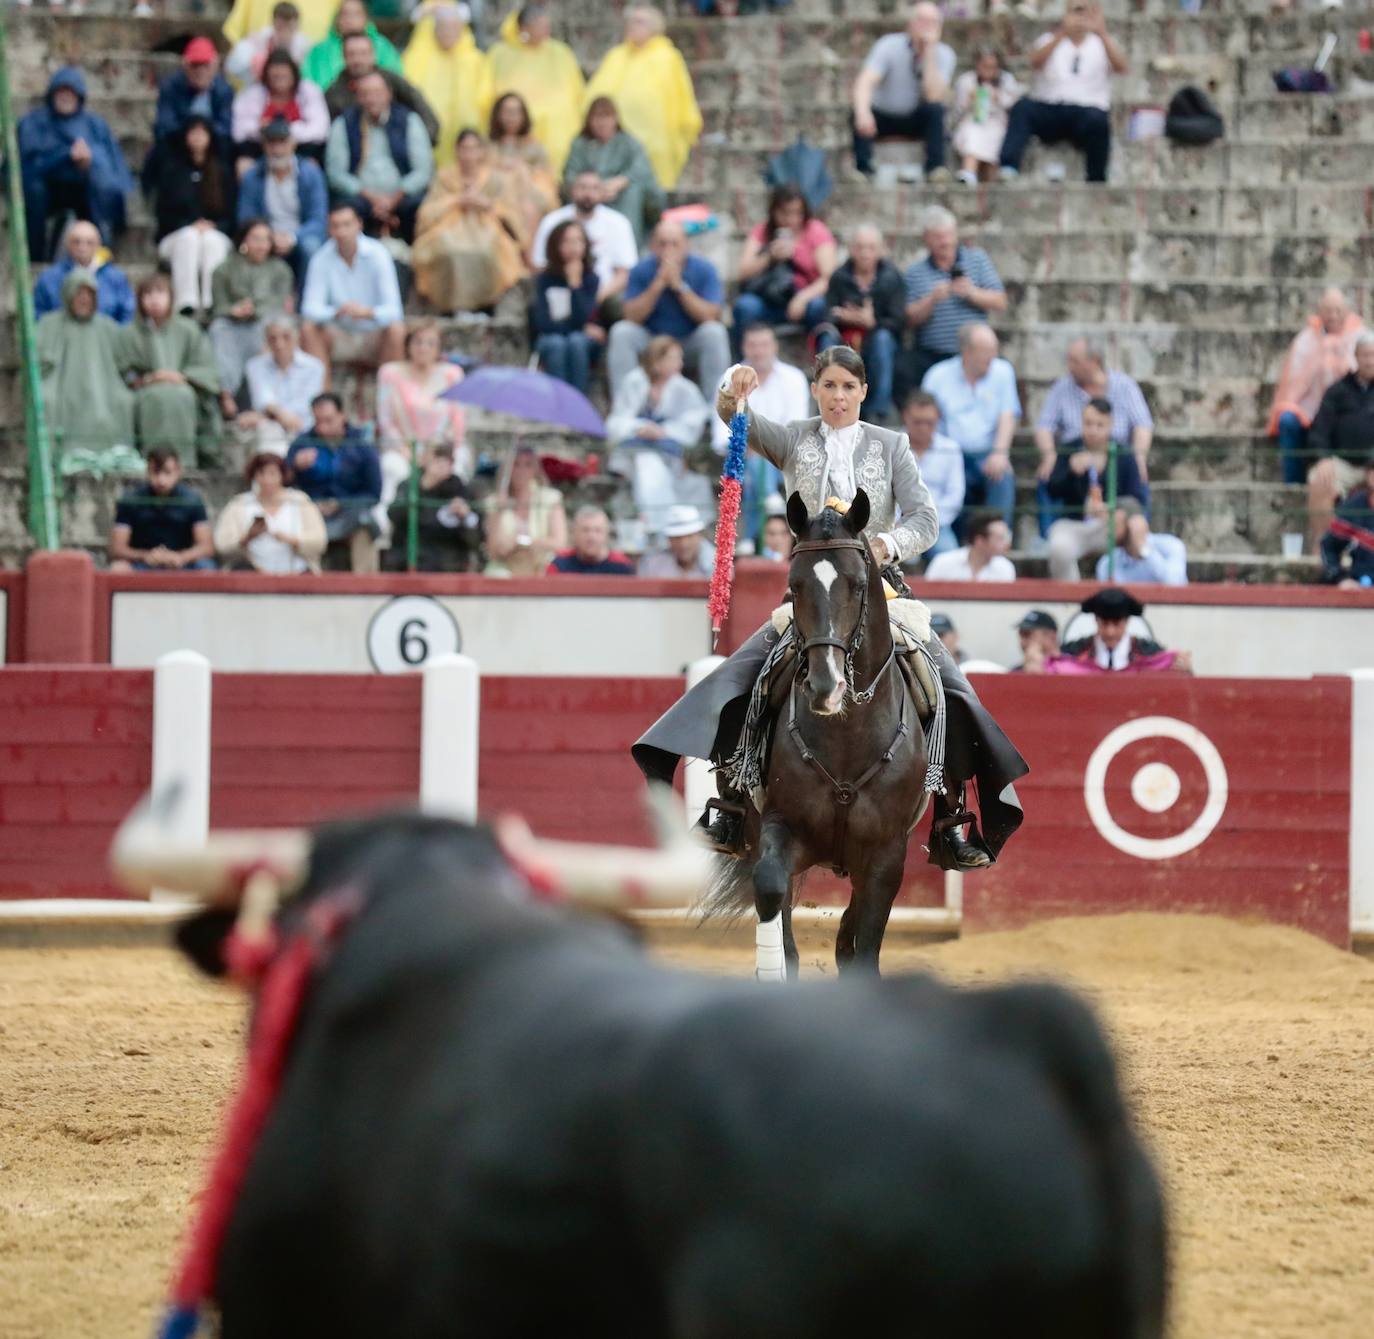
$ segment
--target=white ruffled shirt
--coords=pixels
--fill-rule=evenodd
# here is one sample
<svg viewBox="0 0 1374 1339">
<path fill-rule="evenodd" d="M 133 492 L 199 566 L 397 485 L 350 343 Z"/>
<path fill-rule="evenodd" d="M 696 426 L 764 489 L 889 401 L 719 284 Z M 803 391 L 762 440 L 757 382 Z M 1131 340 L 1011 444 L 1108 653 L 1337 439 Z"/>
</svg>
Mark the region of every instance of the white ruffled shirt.
<svg viewBox="0 0 1374 1339">
<path fill-rule="evenodd" d="M 1108 649 L 1099 636 L 1094 635 L 1094 654 L 1097 665 L 1104 670 L 1123 671 L 1129 668 L 1131 650 L 1133 638 L 1128 632 L 1114 648 Z"/>
</svg>

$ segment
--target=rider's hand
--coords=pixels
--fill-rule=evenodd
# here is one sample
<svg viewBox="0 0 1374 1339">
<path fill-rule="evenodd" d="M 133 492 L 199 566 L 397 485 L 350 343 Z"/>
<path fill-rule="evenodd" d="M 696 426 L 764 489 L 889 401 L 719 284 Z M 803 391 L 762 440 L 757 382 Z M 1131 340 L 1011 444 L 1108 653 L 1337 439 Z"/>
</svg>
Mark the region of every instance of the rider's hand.
<svg viewBox="0 0 1374 1339">
<path fill-rule="evenodd" d="M 759 380 L 756 372 L 752 367 L 740 366 L 732 371 L 729 394 L 738 403 L 743 403 L 752 392 L 758 388 Z"/>
<path fill-rule="evenodd" d="M 886 566 L 895 559 L 889 551 L 886 541 L 879 536 L 869 537 L 869 546 L 880 567 Z"/>
</svg>

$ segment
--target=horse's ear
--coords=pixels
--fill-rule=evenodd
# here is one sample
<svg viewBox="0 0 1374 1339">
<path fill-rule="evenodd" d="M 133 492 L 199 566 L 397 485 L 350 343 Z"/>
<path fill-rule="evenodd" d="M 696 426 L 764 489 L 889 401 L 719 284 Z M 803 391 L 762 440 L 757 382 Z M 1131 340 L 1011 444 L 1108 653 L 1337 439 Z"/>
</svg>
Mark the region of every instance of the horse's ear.
<svg viewBox="0 0 1374 1339">
<path fill-rule="evenodd" d="M 788 500 L 786 514 L 787 520 L 795 537 L 801 538 L 805 536 L 809 523 L 809 514 L 799 492 L 794 491 Z"/>
<path fill-rule="evenodd" d="M 853 533 L 857 535 L 864 530 L 870 518 L 871 507 L 868 496 L 863 489 L 859 488 L 846 516 L 846 520 Z"/>
</svg>

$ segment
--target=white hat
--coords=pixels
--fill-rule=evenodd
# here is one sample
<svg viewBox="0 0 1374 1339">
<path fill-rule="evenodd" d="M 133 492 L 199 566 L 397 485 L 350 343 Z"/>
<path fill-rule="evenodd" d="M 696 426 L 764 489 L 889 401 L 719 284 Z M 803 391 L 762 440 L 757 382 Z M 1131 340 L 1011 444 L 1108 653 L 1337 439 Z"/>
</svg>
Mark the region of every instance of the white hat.
<svg viewBox="0 0 1374 1339">
<path fill-rule="evenodd" d="M 670 508 L 663 532 L 666 538 L 680 537 L 701 533 L 705 528 L 698 509 L 691 505 L 675 505 Z"/>
<path fill-rule="evenodd" d="M 764 507 L 765 520 L 777 517 L 786 518 L 787 512 L 786 503 L 781 495 L 777 493 L 771 493 L 765 498 Z"/>
</svg>

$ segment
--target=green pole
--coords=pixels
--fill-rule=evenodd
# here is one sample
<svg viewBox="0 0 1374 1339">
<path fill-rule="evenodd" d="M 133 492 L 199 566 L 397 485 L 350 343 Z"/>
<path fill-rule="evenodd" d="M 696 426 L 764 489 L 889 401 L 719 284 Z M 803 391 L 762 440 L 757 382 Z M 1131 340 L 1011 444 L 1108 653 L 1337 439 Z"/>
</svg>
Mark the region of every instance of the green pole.
<svg viewBox="0 0 1374 1339">
<path fill-rule="evenodd" d="M 407 570 L 414 573 L 418 567 L 418 521 L 419 517 L 421 469 L 419 455 L 419 442 L 412 442 L 412 453 L 411 468 L 408 481 L 407 518 Z"/>
<path fill-rule="evenodd" d="M 1107 511 L 1107 544 L 1108 562 L 1107 577 L 1109 584 L 1115 580 L 1115 552 L 1116 546 L 1115 517 L 1118 481 L 1118 447 L 1115 441 L 1111 440 L 1108 447 L 1107 460 L 1107 473 L 1105 503 Z"/>
<path fill-rule="evenodd" d="M 12 274 L 15 287 L 23 371 L 29 488 L 28 524 L 37 548 L 47 550 L 60 548 L 53 470 L 36 353 L 35 322 L 20 160 L 17 148 L 16 126 L 8 73 L 7 37 L 4 18 L 4 7 L 0 5 L 0 113 L 4 121 L 4 143 L 9 204 L 8 212 Z"/>
</svg>

